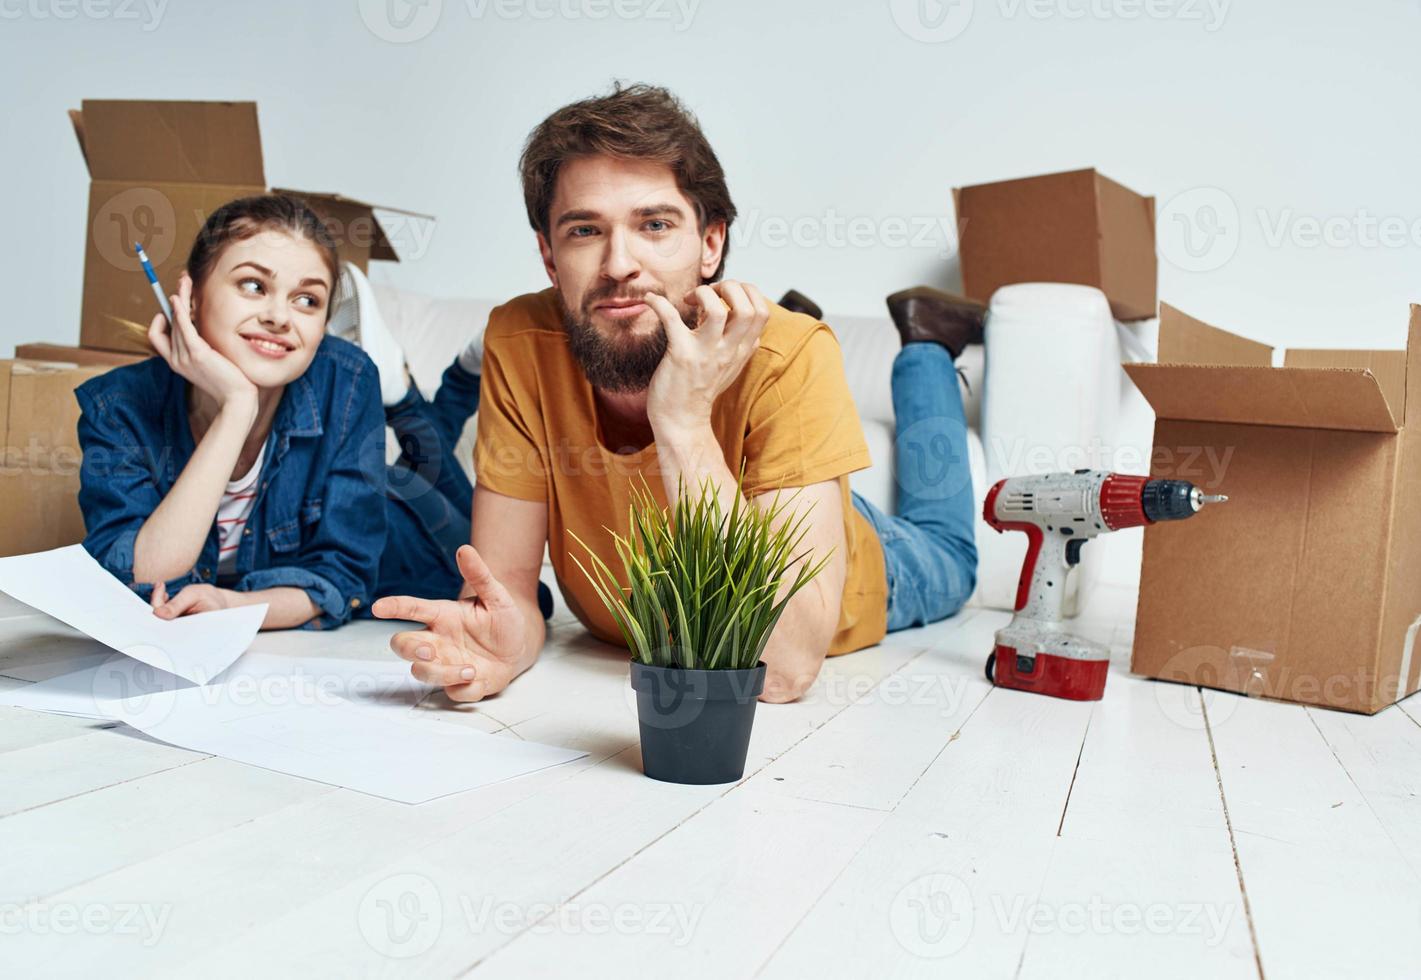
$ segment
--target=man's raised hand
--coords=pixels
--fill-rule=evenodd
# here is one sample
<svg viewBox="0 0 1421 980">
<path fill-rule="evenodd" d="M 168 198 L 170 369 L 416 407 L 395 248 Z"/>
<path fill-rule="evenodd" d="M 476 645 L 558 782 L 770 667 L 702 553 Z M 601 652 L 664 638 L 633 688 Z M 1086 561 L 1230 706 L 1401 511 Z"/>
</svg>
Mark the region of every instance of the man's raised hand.
<svg viewBox="0 0 1421 980">
<path fill-rule="evenodd" d="M 521 670 L 526 644 L 524 614 L 472 545 L 460 547 L 456 557 L 460 571 L 474 595 L 463 600 L 427 600 L 408 596 L 388 597 L 378 600 L 371 611 L 379 618 L 409 620 L 424 623 L 425 629 L 401 632 L 392 637 L 390 647 L 396 654 L 412 663 L 411 672 L 416 679 L 444 687 L 449 697 L 457 701 L 477 701 L 503 690 Z"/>
<path fill-rule="evenodd" d="M 753 285 L 726 280 L 712 285 L 701 285 L 686 295 L 684 301 L 699 310 L 700 320 L 694 331 L 685 324 L 675 306 L 664 297 L 653 293 L 644 297 L 663 323 L 668 338 L 668 348 L 649 385 L 647 411 L 653 430 L 689 430 L 708 423 L 713 401 L 737 379 L 758 346 L 769 315 L 769 302 Z"/>
</svg>

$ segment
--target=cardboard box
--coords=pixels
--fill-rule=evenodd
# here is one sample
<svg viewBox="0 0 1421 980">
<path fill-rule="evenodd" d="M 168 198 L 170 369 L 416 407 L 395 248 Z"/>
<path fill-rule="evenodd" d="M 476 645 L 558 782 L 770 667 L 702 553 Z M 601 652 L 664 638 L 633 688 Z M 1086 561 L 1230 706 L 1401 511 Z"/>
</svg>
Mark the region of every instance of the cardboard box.
<svg viewBox="0 0 1421 980">
<path fill-rule="evenodd" d="M 132 248 L 141 242 L 165 288 L 174 292 L 193 241 L 211 212 L 232 199 L 267 192 L 255 102 L 207 102 L 86 100 L 70 117 L 91 176 L 80 342 L 82 347 L 144 353 L 147 349 L 143 333 L 159 308 Z M 330 223 L 341 257 L 365 269 L 371 259 L 399 260 L 371 205 L 323 192 L 296 192 Z"/>
<path fill-rule="evenodd" d="M 1132 669 L 1140 675 L 1371 714 L 1417 690 L 1421 680 L 1421 658 L 1414 651 L 1421 615 L 1421 306 L 1412 306 L 1407 351 L 1292 351 L 1274 368 L 1271 348 L 1202 324 L 1165 305 L 1161 312 L 1160 364 L 1127 364 L 1126 370 L 1157 413 L 1151 476 L 1183 478 L 1231 499 L 1188 520 L 1146 528 Z"/>
<path fill-rule="evenodd" d="M 0 448 L 0 557 L 29 553 L 81 542 L 85 532 L 77 500 L 81 454 L 79 450 L 76 427 L 80 409 L 72 391 L 80 384 L 110 368 L 101 366 L 75 367 L 18 360 L 0 360 Z"/>
<path fill-rule="evenodd" d="M 15 349 L 15 359 L 70 364 L 78 366 L 102 366 L 111 367 L 140 362 L 152 354 L 127 353 L 98 349 L 41 343 L 19 344 Z"/>
<path fill-rule="evenodd" d="M 165 288 L 174 291 L 192 243 L 210 212 L 233 198 L 266 192 L 255 103 L 161 102 L 86 100 L 70 116 L 91 176 L 80 339 L 83 346 L 125 351 L 146 351 L 143 334 L 159 307 L 132 248 L 141 242 Z"/>
<path fill-rule="evenodd" d="M 343 262 L 351 262 L 363 271 L 368 271 L 369 261 L 373 259 L 398 262 L 399 258 L 385 230 L 375 215 L 376 209 L 424 220 L 433 220 L 432 216 L 417 212 L 364 202 L 337 194 L 273 188 L 273 192 L 285 194 L 301 199 L 319 216 L 336 241 L 338 254 Z"/>
<path fill-rule="evenodd" d="M 1155 317 L 1157 301 L 1157 269 L 1154 198 L 1137 194 L 1091 169 L 957 188 L 953 191 L 960 243 L 959 250 L 964 291 L 970 297 L 986 303 L 1000 286 L 1028 282 L 1054 282 L 1095 286 L 1107 296 L 1116 319 L 1127 321 Z"/>
</svg>

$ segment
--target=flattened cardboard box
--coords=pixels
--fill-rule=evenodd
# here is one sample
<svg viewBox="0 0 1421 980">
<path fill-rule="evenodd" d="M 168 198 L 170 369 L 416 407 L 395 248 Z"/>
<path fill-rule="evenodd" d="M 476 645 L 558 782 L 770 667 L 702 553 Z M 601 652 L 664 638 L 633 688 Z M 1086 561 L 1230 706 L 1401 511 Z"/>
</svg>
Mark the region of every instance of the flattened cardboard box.
<svg viewBox="0 0 1421 980">
<path fill-rule="evenodd" d="M 81 455 L 76 432 L 79 408 L 73 392 L 77 386 L 109 369 L 13 360 L 0 361 L 0 435 L 4 453 L 0 471 L 0 557 L 30 553 L 81 542 L 85 534 L 77 499 Z"/>
<path fill-rule="evenodd" d="M 1108 297 L 1114 318 L 1127 321 L 1155 317 L 1157 300 L 1157 269 L 1154 198 L 1140 195 L 1090 169 L 956 188 L 953 192 L 960 241 L 959 252 L 964 291 L 970 297 L 986 303 L 1000 286 L 1028 282 L 1074 283 L 1097 287 Z"/>
<path fill-rule="evenodd" d="M 83 347 L 148 353 L 144 333 L 159 308 L 132 247 L 142 243 L 165 290 L 174 293 L 193 241 L 212 211 L 233 199 L 267 192 L 255 102 L 207 102 L 87 100 L 69 116 L 91 175 L 80 342 Z M 374 215 L 374 205 L 328 193 L 288 192 L 305 199 L 329 225 L 341 258 L 365 270 L 371 258 L 399 261 L 388 235 Z"/>
<path fill-rule="evenodd" d="M 1271 348 L 1213 328 L 1164 305 L 1161 311 L 1160 364 L 1128 364 L 1126 370 L 1157 413 L 1151 476 L 1187 479 L 1230 500 L 1187 521 L 1146 528 L 1132 670 L 1145 676 L 1371 714 L 1415 691 L 1421 683 L 1421 659 L 1414 652 L 1421 611 L 1421 307 L 1412 306 L 1407 351 L 1289 351 L 1282 367 L 1271 367 Z"/>
</svg>

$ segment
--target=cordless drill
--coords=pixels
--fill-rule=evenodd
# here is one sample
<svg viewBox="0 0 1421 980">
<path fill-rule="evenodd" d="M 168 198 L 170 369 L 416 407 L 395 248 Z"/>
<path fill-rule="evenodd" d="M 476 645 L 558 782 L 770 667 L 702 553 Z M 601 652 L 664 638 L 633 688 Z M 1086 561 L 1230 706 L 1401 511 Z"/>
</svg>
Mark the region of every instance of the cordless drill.
<svg viewBox="0 0 1421 980">
<path fill-rule="evenodd" d="M 1194 516 L 1205 504 L 1224 502 L 1228 497 L 1207 495 L 1187 481 L 1125 475 L 1083 468 L 1072 473 L 1058 473 L 1001 479 L 988 491 L 984 506 L 984 518 L 996 531 L 1017 530 L 1027 534 L 1028 548 L 1019 581 L 1013 620 L 995 634 L 995 647 L 985 666 L 988 680 L 999 686 L 1075 700 L 1099 700 L 1103 695 L 1109 663 L 1109 648 L 1065 631 L 1062 622 L 1065 578 L 1069 569 L 1079 563 L 1081 550 L 1089 539 L 1111 531 Z"/>
</svg>

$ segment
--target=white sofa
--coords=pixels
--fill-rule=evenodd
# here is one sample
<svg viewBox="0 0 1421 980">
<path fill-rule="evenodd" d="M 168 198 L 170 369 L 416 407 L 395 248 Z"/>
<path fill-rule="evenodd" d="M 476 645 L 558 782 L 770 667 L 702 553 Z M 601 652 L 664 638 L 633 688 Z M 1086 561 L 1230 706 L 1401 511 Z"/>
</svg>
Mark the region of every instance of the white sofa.
<svg viewBox="0 0 1421 980">
<path fill-rule="evenodd" d="M 1109 442 L 1112 432 L 1092 431 L 1106 425 L 1095 412 L 1071 414 L 1061 407 L 1077 405 L 1083 392 L 1105 391 L 1112 410 L 1120 396 L 1120 352 L 1113 324 L 1105 331 L 1075 325 L 1077 331 L 1037 331 L 1028 338 L 997 337 L 989 324 L 988 350 L 1010 350 L 993 357 L 980 346 L 971 347 L 958 359 L 967 383 L 964 397 L 969 430 L 969 452 L 977 514 L 979 577 L 972 604 L 1010 609 L 1026 544 L 1022 534 L 996 534 L 981 519 L 980 508 L 987 487 L 999 477 L 1031 469 L 1029 455 L 1014 451 L 1024 445 Z M 850 477 L 853 489 L 889 513 L 895 512 L 894 419 L 889 381 L 893 359 L 900 348 L 899 337 L 885 311 L 883 316 L 826 316 L 841 343 L 848 381 L 875 465 Z M 392 332 L 405 349 L 412 374 L 421 389 L 432 395 L 443 371 L 466 341 L 469 324 L 485 322 L 495 302 L 475 299 L 437 299 L 376 284 L 376 298 Z M 1032 399 L 1023 411 L 996 410 L 997 428 L 991 428 L 991 411 L 984 430 L 984 392 L 993 392 L 994 377 L 997 393 L 1028 389 Z M 1081 604 L 1099 575 L 1100 561 L 1089 548 L 1072 588 Z M 474 423 L 471 418 L 457 451 L 462 464 L 471 467 Z M 1031 428 L 1049 421 L 1050 439 L 1038 438 Z M 995 404 L 1013 404 L 1004 395 Z M 1020 287 L 1008 287 L 998 297 Z M 1070 415 L 1063 431 L 1061 420 Z M 1086 287 L 1051 287 L 1070 290 Z"/>
</svg>

